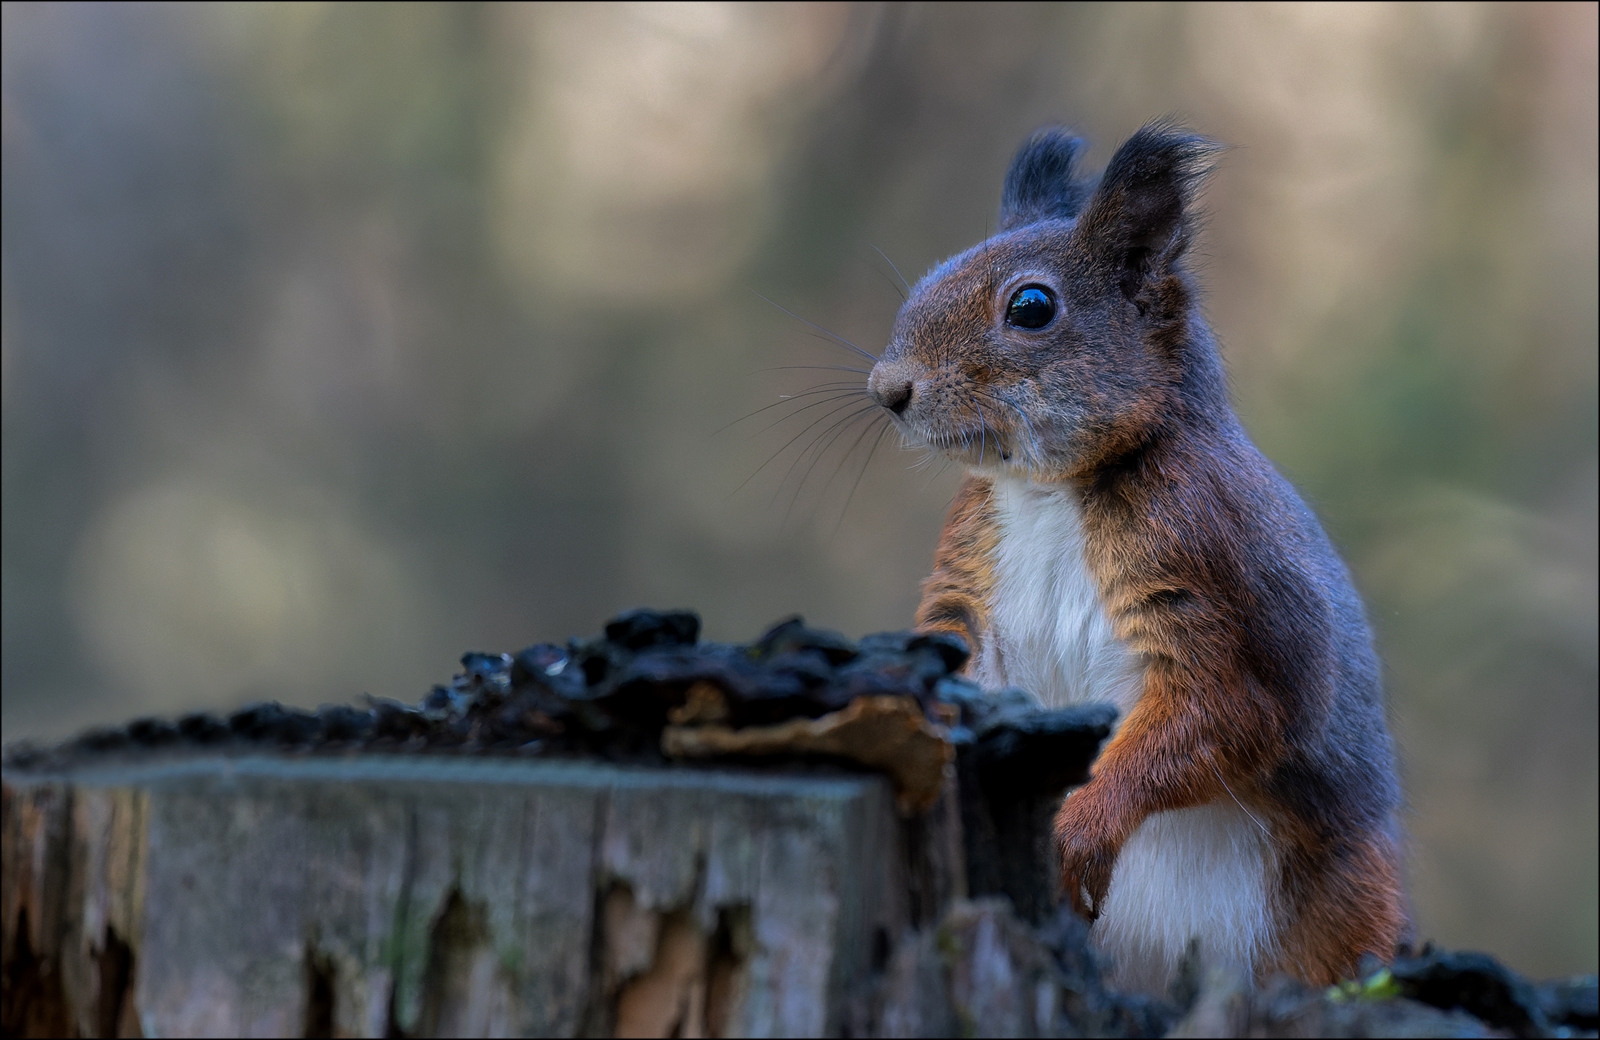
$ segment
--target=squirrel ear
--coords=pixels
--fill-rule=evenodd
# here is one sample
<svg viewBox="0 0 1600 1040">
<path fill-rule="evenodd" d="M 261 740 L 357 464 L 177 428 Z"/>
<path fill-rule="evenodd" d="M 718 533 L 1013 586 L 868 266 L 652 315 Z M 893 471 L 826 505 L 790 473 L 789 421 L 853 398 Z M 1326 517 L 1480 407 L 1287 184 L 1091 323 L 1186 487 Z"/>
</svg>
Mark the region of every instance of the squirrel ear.
<svg viewBox="0 0 1600 1040">
<path fill-rule="evenodd" d="M 1045 219 L 1075 217 L 1082 208 L 1092 188 L 1092 182 L 1076 177 L 1076 163 L 1085 143 L 1062 128 L 1048 128 L 1036 132 L 1019 150 L 1012 162 L 1005 179 L 1000 214 L 1000 230 L 1007 230 Z"/>
<path fill-rule="evenodd" d="M 1146 124 L 1117 150 L 1079 221 L 1076 234 L 1096 257 L 1114 264 L 1123 271 L 1123 290 L 1131 296 L 1149 273 L 1164 269 L 1182 255 L 1194 226 L 1193 199 L 1223 147 L 1166 120 Z"/>
</svg>

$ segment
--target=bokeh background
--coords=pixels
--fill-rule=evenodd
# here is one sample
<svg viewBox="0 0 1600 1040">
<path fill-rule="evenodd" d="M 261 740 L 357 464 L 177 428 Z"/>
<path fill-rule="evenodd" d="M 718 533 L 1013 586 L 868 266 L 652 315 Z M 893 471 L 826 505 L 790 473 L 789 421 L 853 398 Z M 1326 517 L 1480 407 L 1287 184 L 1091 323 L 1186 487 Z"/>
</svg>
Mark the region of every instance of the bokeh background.
<svg viewBox="0 0 1600 1040">
<path fill-rule="evenodd" d="M 1595 5 L 675 5 L 5 5 L 3 10 L 3 702 L 5 739 L 51 738 L 92 723 L 270 697 L 309 706 L 370 693 L 413 699 L 450 674 L 459 653 L 591 633 L 614 611 L 641 604 L 698 608 L 712 637 L 744 640 L 791 611 L 851 634 L 906 625 L 957 475 L 847 427 L 812 426 L 802 398 L 720 431 L 742 415 L 845 373 L 784 366 L 853 364 L 801 317 L 875 350 L 900 302 L 889 260 L 911 275 L 986 235 L 1010 152 L 1037 125 L 1066 121 L 1092 138 L 1095 165 L 1145 119 L 1172 112 L 1233 147 L 1209 187 L 1200 271 L 1246 425 L 1319 511 L 1366 593 L 1385 656 L 1411 811 L 1413 888 L 1424 935 L 1489 951 L 1538 976 L 1597 968 L 1597 30 Z"/>
</svg>

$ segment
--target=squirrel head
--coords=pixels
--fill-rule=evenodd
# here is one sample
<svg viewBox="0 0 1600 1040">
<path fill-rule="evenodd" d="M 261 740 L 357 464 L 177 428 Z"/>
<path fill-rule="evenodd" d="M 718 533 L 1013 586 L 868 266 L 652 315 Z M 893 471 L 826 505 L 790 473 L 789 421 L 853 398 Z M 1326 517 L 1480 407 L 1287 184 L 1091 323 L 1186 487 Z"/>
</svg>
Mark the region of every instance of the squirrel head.
<svg viewBox="0 0 1600 1040">
<path fill-rule="evenodd" d="M 869 376 L 869 391 L 909 440 L 981 470 L 1007 470 L 1043 478 L 1083 476 L 1142 447 L 1190 414 L 1213 406 L 1222 381 L 1214 347 L 1200 322 L 1183 256 L 1196 228 L 1195 195 L 1220 148 L 1208 140 L 1167 122 L 1145 125 L 1118 149 L 1098 182 L 1078 170 L 1082 141 L 1059 128 L 1040 131 L 1021 147 L 1006 176 L 997 234 L 934 268 L 918 282 L 896 318 L 890 342 Z"/>
</svg>

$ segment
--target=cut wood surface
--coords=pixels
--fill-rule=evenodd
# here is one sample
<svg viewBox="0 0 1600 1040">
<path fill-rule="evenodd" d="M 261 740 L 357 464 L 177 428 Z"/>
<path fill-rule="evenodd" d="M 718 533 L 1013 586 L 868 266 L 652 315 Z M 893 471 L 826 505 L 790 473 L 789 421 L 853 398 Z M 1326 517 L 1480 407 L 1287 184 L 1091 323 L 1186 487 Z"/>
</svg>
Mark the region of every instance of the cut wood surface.
<svg viewBox="0 0 1600 1040">
<path fill-rule="evenodd" d="M 4 783 L 3 912 L 8 1034 L 251 1036 L 328 1035 L 819 1035 L 840 1033 L 856 982 L 872 973 L 906 929 L 930 923 L 963 887 L 953 798 L 915 821 L 897 815 L 891 786 L 881 777 L 432 756 L 290 757 L 198 757 L 36 774 L 8 770 Z"/>
</svg>

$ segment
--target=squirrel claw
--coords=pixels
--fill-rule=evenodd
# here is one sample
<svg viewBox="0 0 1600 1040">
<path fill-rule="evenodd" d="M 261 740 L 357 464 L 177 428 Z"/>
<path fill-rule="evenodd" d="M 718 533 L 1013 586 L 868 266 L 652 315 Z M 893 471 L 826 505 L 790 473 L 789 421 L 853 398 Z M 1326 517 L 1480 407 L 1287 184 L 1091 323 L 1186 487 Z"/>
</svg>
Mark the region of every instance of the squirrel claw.
<svg viewBox="0 0 1600 1040">
<path fill-rule="evenodd" d="M 1115 857 L 1103 851 L 1069 847 L 1063 848 L 1062 889 L 1070 897 L 1072 908 L 1079 916 L 1090 922 L 1097 920 L 1103 910 L 1110 883 L 1112 865 Z"/>
</svg>

